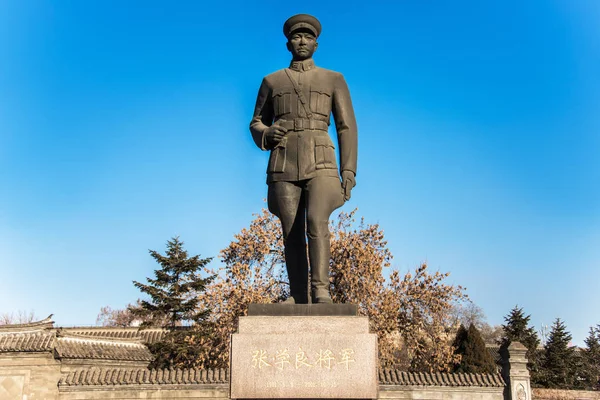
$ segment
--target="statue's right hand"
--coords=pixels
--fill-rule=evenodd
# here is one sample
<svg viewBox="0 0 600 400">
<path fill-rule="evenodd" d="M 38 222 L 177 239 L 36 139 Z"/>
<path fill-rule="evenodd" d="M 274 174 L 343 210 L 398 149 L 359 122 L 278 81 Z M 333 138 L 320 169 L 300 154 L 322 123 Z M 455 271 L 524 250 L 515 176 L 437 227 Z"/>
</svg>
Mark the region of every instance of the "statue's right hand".
<svg viewBox="0 0 600 400">
<path fill-rule="evenodd" d="M 287 129 L 279 125 L 275 124 L 266 129 L 264 133 L 266 140 L 267 145 L 272 148 L 276 146 L 283 138 L 287 134 Z"/>
</svg>

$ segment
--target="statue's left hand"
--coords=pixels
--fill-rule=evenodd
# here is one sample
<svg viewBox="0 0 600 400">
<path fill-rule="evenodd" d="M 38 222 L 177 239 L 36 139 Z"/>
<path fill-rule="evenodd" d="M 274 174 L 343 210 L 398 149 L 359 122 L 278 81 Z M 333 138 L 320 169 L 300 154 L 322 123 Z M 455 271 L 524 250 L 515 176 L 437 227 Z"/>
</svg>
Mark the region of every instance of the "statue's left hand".
<svg viewBox="0 0 600 400">
<path fill-rule="evenodd" d="M 342 174 L 342 187 L 344 194 L 344 201 L 348 201 L 351 197 L 351 192 L 352 188 L 356 185 L 355 176 L 353 172 L 349 171 L 343 171 Z"/>
</svg>

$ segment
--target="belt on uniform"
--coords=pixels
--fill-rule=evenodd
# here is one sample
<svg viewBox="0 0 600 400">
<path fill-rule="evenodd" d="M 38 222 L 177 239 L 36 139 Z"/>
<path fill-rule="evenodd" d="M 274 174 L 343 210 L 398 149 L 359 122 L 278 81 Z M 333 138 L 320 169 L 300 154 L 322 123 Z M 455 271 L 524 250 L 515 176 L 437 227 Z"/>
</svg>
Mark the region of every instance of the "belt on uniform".
<svg viewBox="0 0 600 400">
<path fill-rule="evenodd" d="M 313 130 L 317 130 L 328 131 L 328 126 L 327 122 L 313 119 L 299 118 L 295 118 L 292 120 L 278 120 L 278 125 L 292 131 Z"/>
</svg>

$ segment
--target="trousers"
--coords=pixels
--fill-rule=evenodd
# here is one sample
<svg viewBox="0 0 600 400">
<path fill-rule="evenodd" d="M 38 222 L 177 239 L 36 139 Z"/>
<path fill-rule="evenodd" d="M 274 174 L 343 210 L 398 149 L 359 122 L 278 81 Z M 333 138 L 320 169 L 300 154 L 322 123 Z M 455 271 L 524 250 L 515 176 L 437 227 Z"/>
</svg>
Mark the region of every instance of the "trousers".
<svg viewBox="0 0 600 400">
<path fill-rule="evenodd" d="M 310 269 L 311 294 L 314 303 L 324 299 L 330 299 L 329 288 L 330 239 L 329 218 L 332 212 L 344 204 L 344 197 L 339 177 L 321 176 L 306 180 L 290 182 L 286 181 L 270 182 L 268 190 L 268 209 L 280 219 L 282 226 L 286 267 L 290 285 L 290 294 L 294 299 L 295 303 L 308 303 L 308 287 L 309 265 Z M 307 238 L 308 240 L 308 259 L 307 256 Z"/>
</svg>

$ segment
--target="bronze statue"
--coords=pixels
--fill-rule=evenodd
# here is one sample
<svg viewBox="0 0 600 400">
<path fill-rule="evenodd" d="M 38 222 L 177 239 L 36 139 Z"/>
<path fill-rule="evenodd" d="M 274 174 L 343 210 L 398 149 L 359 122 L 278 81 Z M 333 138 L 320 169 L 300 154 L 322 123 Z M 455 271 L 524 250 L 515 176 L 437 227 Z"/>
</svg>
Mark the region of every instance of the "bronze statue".
<svg viewBox="0 0 600 400">
<path fill-rule="evenodd" d="M 270 152 L 267 174 L 269 210 L 281 220 L 284 240 L 286 266 L 290 283 L 290 297 L 286 303 L 308 303 L 308 277 L 310 260 L 311 295 L 313 303 L 332 303 L 329 287 L 330 235 L 328 224 L 331 213 L 349 199 L 355 183 L 357 160 L 357 128 L 349 91 L 342 74 L 315 66 L 313 55 L 318 46 L 317 39 L 321 31 L 321 23 L 314 17 L 305 13 L 290 17 L 284 24 L 283 31 L 288 40 L 287 47 L 293 56 L 290 66 L 266 76 L 260 86 L 250 130 L 257 146 Z M 336 127 L 339 150 L 340 168 L 338 172 L 334 145 L 328 133 L 331 113 Z M 308 260 L 306 247 L 308 236 Z"/>
</svg>

